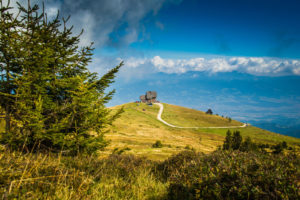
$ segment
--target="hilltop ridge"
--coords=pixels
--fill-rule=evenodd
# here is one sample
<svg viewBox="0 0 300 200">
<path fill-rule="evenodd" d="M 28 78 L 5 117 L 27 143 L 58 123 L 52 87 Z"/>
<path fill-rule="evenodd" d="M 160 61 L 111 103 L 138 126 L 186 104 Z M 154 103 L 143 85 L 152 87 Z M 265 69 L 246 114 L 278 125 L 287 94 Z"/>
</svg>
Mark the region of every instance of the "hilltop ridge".
<svg viewBox="0 0 300 200">
<path fill-rule="evenodd" d="M 154 103 L 160 107 L 157 117 L 158 120 L 162 122 L 168 126 L 176 128 L 187 129 L 185 128 L 191 129 L 216 128 L 216 129 L 221 128 L 243 128 L 247 126 L 247 124 L 245 123 L 240 124 L 236 123 L 238 121 L 234 121 L 232 122 L 231 118 L 225 118 L 228 120 L 225 120 L 228 123 L 221 126 L 210 126 L 206 125 L 206 126 L 201 125 L 201 122 L 203 121 L 207 121 L 207 119 L 212 118 L 209 116 L 212 116 L 212 112 L 211 114 L 206 113 L 206 115 L 203 115 L 203 113 L 200 113 L 198 112 L 196 117 L 198 117 L 200 115 L 206 116 L 201 118 L 203 119 L 201 120 L 198 120 L 196 125 L 194 126 L 177 126 L 169 123 L 162 119 L 161 117 L 164 110 L 164 105 L 160 103 Z M 182 115 L 183 114 L 181 114 L 174 118 L 173 119 L 182 118 Z M 222 115 L 222 120 L 224 123 L 224 117 Z M 184 118 L 182 119 L 186 120 L 186 118 Z M 191 117 L 190 115 L 189 117 Z M 170 119 L 172 120 L 172 118 Z M 214 125 L 213 123 L 212 125 Z"/>
</svg>

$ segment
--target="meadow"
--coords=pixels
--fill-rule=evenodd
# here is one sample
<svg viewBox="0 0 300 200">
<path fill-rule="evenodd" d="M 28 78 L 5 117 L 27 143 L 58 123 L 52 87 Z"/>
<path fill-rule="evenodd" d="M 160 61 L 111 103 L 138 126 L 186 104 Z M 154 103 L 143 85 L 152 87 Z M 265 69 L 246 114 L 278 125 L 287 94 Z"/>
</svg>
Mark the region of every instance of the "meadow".
<svg viewBox="0 0 300 200">
<path fill-rule="evenodd" d="M 261 143 L 275 144 L 279 142 L 285 141 L 291 146 L 299 147 L 300 139 L 282 135 L 258 128 L 253 126 L 249 126 L 244 128 L 212 129 L 205 128 L 193 129 L 180 129 L 167 126 L 156 119 L 159 108 L 157 105 L 149 106 L 145 104 L 130 103 L 110 108 L 115 111 L 123 106 L 124 112 L 121 117 L 116 120 L 112 129 L 105 137 L 112 141 L 105 152 L 109 154 L 115 149 L 127 149 L 125 153 L 145 156 L 150 159 L 155 160 L 163 160 L 187 148 L 192 148 L 200 152 L 207 153 L 213 152 L 223 143 L 227 130 L 239 130 L 244 138 L 248 136 L 256 142 Z M 204 114 L 204 112 L 164 103 L 165 108 L 161 118 L 172 124 L 180 126 L 214 126 L 225 126 L 242 125 L 242 123 L 234 120 L 230 121 L 222 116 Z M 157 141 L 161 141 L 163 147 L 158 149 L 151 146 Z"/>
<path fill-rule="evenodd" d="M 231 118 L 223 116 L 206 114 L 205 112 L 174 105 L 164 103 L 164 111 L 162 117 L 164 119 L 168 122 L 175 125 L 185 127 L 212 127 L 239 126 L 243 125 L 242 123 L 235 120 L 231 120 Z"/>
</svg>

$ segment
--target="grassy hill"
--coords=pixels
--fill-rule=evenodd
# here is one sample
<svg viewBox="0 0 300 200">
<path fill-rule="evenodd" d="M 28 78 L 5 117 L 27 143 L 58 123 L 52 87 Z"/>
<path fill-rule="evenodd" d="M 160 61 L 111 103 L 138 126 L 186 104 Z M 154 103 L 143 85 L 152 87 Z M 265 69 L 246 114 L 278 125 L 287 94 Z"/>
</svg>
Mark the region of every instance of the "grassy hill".
<svg viewBox="0 0 300 200">
<path fill-rule="evenodd" d="M 193 148 L 200 152 L 207 153 L 216 150 L 218 146 L 222 145 L 226 134 L 227 130 L 239 130 L 244 138 L 248 136 L 257 143 L 264 143 L 275 144 L 279 142 L 285 141 L 290 145 L 299 147 L 300 143 L 300 139 L 278 134 L 252 126 L 244 128 L 237 128 L 219 129 L 211 128 L 185 129 L 173 128 L 166 125 L 156 119 L 159 109 L 158 105 L 149 106 L 145 104 L 129 103 L 109 108 L 114 111 L 124 106 L 124 112 L 116 121 L 108 134 L 106 134 L 106 138 L 111 141 L 110 145 L 104 150 L 103 156 L 109 155 L 115 150 L 119 150 L 126 149 L 126 154 L 132 154 L 144 156 L 153 160 L 163 160 L 183 150 Z M 185 127 L 213 127 L 236 126 L 242 125 L 242 123 L 235 120 L 231 120 L 215 115 L 208 115 L 201 111 L 164 103 L 164 109 L 162 117 L 165 121 L 174 125 Z M 153 148 L 152 145 L 158 140 L 162 142 L 163 148 Z M 0 122 L 0 131 L 4 131 L 5 122 L 3 118 Z"/>
<path fill-rule="evenodd" d="M 127 153 L 143 155 L 151 159 L 162 160 L 187 148 L 193 148 L 201 152 L 208 153 L 214 151 L 220 145 L 222 145 L 228 129 L 210 129 L 206 128 L 192 129 L 181 129 L 169 127 L 156 119 L 159 108 L 157 105 L 149 106 L 145 104 L 129 103 L 111 108 L 113 111 L 123 106 L 125 111 L 120 118 L 116 120 L 110 133 L 105 136 L 112 141 L 107 149 L 107 153 L 111 153 L 116 148 L 120 149 L 124 148 L 128 149 Z M 214 115 L 208 115 L 201 111 L 181 107 L 164 103 L 164 111 L 161 117 L 167 122 L 178 126 L 189 127 L 195 126 L 199 127 L 238 126 L 243 123 L 233 120 L 229 120 L 220 116 Z M 285 141 L 290 145 L 295 146 L 300 145 L 300 139 L 295 138 L 278 134 L 252 126 L 244 128 L 232 128 L 228 130 L 239 130 L 244 139 L 248 135 L 255 141 L 259 143 L 268 143 L 272 144 Z M 158 139 L 163 143 L 163 148 L 153 148 L 152 146 Z"/>
</svg>

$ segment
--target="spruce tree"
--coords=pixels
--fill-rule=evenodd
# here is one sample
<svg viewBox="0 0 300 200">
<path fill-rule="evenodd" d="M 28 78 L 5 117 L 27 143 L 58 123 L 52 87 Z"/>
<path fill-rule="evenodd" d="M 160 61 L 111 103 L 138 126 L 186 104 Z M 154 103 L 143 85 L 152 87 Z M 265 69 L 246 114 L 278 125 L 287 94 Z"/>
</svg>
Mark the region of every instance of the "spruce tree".
<svg viewBox="0 0 300 200">
<path fill-rule="evenodd" d="M 49 22 L 43 8 L 42 13 L 37 5 L 31 7 L 28 0 L 28 7 L 26 8 L 19 4 L 20 16 L 14 19 L 13 30 L 17 30 L 17 42 L 8 45 L 8 49 L 13 49 L 11 57 L 14 63 L 18 67 L 8 79 L 2 78 L 1 81 L 5 81 L 14 86 L 1 88 L 1 96 L 10 100 L 1 102 L 1 106 L 11 108 L 5 112 L 14 119 L 12 124 L 14 128 L 12 133 L 7 128 L 4 141 L 16 146 L 22 145 L 28 148 L 38 145 L 42 147 L 54 149 L 67 148 L 71 153 L 86 152 L 92 152 L 108 144 L 103 137 L 108 127 L 115 118 L 119 116 L 122 110 L 113 115 L 104 105 L 112 98 L 115 91 L 105 93 L 105 89 L 113 82 L 116 74 L 123 64 L 118 65 L 100 78 L 98 78 L 98 74 L 90 72 L 87 67 L 91 60 L 93 50 L 92 45 L 81 48 L 78 45 L 81 35 L 73 36 L 72 29 L 67 27 L 67 19 L 60 20 L 59 15 Z M 2 6 L 2 10 L 10 17 L 9 8 Z M 10 73 L 6 64 L 1 69 L 1 73 L 6 72 Z M 8 37 L 2 30 L 1 35 L 1 46 L 3 37 Z M 5 50 L 0 49 L 2 55 L 6 54 Z M 3 25 L 13 20 L 9 18 L 8 22 L 3 21 Z"/>
<path fill-rule="evenodd" d="M 225 140 L 223 144 L 223 150 L 228 150 L 232 148 L 232 134 L 230 130 L 228 130 L 226 134 L 226 136 Z"/>
<path fill-rule="evenodd" d="M 20 26 L 20 22 L 18 19 L 18 15 L 13 17 L 13 14 L 9 12 L 11 8 L 9 5 L 9 3 L 5 5 L 2 0 L 0 0 L 0 77 L 0 105 L 5 111 L 5 116 L 6 126 L 5 128 L 6 132 L 10 132 L 11 128 L 11 115 L 13 111 L 13 105 L 15 98 L 14 93 L 17 86 L 15 85 L 14 80 L 17 74 L 21 73 L 21 68 L 19 64 L 20 60 L 19 60 L 21 45 L 21 39 L 18 30 Z"/>
<path fill-rule="evenodd" d="M 234 150 L 238 150 L 240 148 L 242 141 L 242 136 L 241 136 L 239 131 L 235 131 L 233 134 L 232 141 L 232 149 Z"/>
</svg>

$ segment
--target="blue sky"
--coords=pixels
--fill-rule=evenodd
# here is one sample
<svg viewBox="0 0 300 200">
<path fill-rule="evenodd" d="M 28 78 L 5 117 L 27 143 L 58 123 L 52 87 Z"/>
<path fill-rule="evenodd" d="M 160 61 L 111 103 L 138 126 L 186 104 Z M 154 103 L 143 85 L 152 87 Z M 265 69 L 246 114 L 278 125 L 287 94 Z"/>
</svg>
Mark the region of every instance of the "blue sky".
<svg viewBox="0 0 300 200">
<path fill-rule="evenodd" d="M 155 27 L 151 24 L 147 25 L 151 31 L 151 40 L 141 43 L 136 43 L 131 46 L 143 50 L 174 51 L 183 52 L 237 56 L 259 56 L 299 58 L 300 53 L 299 46 L 300 26 L 299 21 L 300 17 L 299 6 L 299 1 L 259 0 L 212 0 L 208 1 L 192 0 L 187 0 L 177 4 L 168 5 L 162 8 L 155 18 L 161 25 L 162 30 Z"/>
<path fill-rule="evenodd" d="M 111 106 L 137 100 L 138 96 L 149 90 L 156 90 L 161 101 L 206 111 L 210 107 L 216 113 L 234 118 L 246 122 L 250 122 L 266 128 L 288 134 L 286 130 L 292 130 L 294 136 L 300 137 L 300 11 L 300 1 L 296 0 L 76 0 L 46 0 L 46 10 L 49 18 L 53 18 L 59 9 L 62 16 L 72 15 L 68 25 L 74 25 L 74 35 L 85 29 L 79 45 L 84 46 L 94 42 L 95 50 L 93 60 L 89 67 L 91 71 L 98 72 L 100 76 L 123 60 L 125 64 L 112 87 L 117 90 L 115 97 L 107 106 Z M 40 4 L 42 0 L 32 0 L 32 3 Z M 26 4 L 27 0 L 21 0 L 21 3 Z"/>
</svg>

